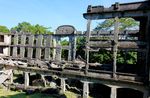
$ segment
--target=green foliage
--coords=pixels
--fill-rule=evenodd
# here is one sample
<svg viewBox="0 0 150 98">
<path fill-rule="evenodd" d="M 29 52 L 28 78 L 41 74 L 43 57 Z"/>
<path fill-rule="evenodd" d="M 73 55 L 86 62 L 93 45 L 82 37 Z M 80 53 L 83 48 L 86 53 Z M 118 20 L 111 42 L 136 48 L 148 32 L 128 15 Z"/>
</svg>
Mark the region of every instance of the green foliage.
<svg viewBox="0 0 150 98">
<path fill-rule="evenodd" d="M 85 37 L 77 37 L 77 49 L 76 56 L 80 55 L 81 57 L 85 59 L 85 51 L 83 49 L 86 41 Z"/>
<path fill-rule="evenodd" d="M 127 63 L 130 64 L 136 64 L 137 62 L 137 52 L 128 52 L 127 57 Z"/>
<path fill-rule="evenodd" d="M 63 57 L 66 61 L 68 58 L 67 59 L 68 55 L 68 51 L 63 49 L 62 52 L 62 59 Z M 62 46 L 68 46 L 69 45 L 69 41 L 68 41 L 65 39 L 60 42 Z"/>
<path fill-rule="evenodd" d="M 137 62 L 137 52 L 129 51 L 131 52 L 126 52 L 126 53 L 122 51 L 120 51 L 117 56 L 117 62 L 120 64 L 124 64 L 122 63 L 127 64 L 136 64 Z"/>
<path fill-rule="evenodd" d="M 126 57 L 125 55 L 126 55 L 124 52 L 120 51 L 117 55 L 117 63 L 120 64 L 126 63 L 126 59 L 125 61 Z"/>
<path fill-rule="evenodd" d="M 83 37 L 77 37 L 77 47 L 83 46 L 83 44 L 85 44 L 86 39 Z"/>
<path fill-rule="evenodd" d="M 9 29 L 5 26 L 1 26 L 0 24 L 0 32 L 5 33 L 9 33 Z"/>
<path fill-rule="evenodd" d="M 67 41 L 66 39 L 60 42 L 62 46 L 64 46 L 69 45 L 69 41 Z"/>
<path fill-rule="evenodd" d="M 38 24 L 34 25 L 29 24 L 31 23 L 25 22 L 21 22 L 23 23 L 18 23 L 18 25 L 12 28 L 11 27 L 11 31 L 24 32 L 36 34 L 48 34 L 52 33 L 50 30 L 50 28 L 46 27 L 43 26 Z"/>
<path fill-rule="evenodd" d="M 139 27 L 139 22 L 136 21 L 132 18 L 122 18 L 119 20 L 120 24 L 120 30 L 133 29 L 137 29 L 138 25 Z"/>
<path fill-rule="evenodd" d="M 99 50 L 101 51 L 95 52 L 90 53 L 90 62 L 94 62 L 103 63 L 108 63 L 112 62 L 112 55 L 110 51 L 103 50 Z"/>
<path fill-rule="evenodd" d="M 137 53 L 135 52 L 125 52 L 127 53 L 120 51 L 119 50 L 117 57 L 117 63 L 120 64 L 126 63 L 129 64 L 136 64 L 137 60 Z M 91 53 L 91 58 L 89 59 L 93 62 L 97 61 L 101 63 L 109 63 L 111 61 L 112 57 L 112 53 L 102 50 L 101 50 L 97 53 Z M 120 19 L 119 20 L 119 29 L 122 30 L 137 29 L 139 25 L 139 22 L 136 21 L 132 18 L 122 18 Z M 114 19 L 106 19 L 106 20 L 98 24 L 96 28 L 93 30 L 103 30 L 110 31 L 112 30 L 114 26 L 114 21 L 115 23 Z"/>
<path fill-rule="evenodd" d="M 110 30 L 112 26 L 113 28 L 114 24 L 114 19 L 108 19 L 104 21 L 100 23 L 99 23 L 95 29 L 96 30 Z"/>
<path fill-rule="evenodd" d="M 12 91 L 0 89 L 0 98 L 62 98 L 60 97 L 65 98 L 61 95 L 52 95 L 48 94 L 36 93 L 28 95 L 24 93 L 26 92 Z M 66 91 L 64 96 L 67 98 L 77 98 L 77 94 L 69 91 Z"/>
<path fill-rule="evenodd" d="M 136 21 L 132 18 L 123 18 L 119 19 L 119 26 L 120 30 L 134 29 L 137 29 L 139 25 L 139 22 Z M 110 31 L 114 26 L 114 21 L 115 23 L 114 19 L 106 19 L 106 20 L 98 24 L 96 28 L 94 29 L 97 30 L 105 30 Z"/>
</svg>

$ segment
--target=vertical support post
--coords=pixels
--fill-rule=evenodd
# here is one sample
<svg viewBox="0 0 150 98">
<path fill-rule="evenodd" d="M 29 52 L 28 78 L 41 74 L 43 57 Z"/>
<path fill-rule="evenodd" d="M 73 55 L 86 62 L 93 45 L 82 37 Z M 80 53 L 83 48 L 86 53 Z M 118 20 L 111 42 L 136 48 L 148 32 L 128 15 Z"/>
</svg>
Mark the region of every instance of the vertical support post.
<svg viewBox="0 0 150 98">
<path fill-rule="evenodd" d="M 57 61 L 61 61 L 61 50 L 62 52 L 60 41 L 60 37 L 57 36 L 56 39 L 56 47 L 55 60 Z"/>
<path fill-rule="evenodd" d="M 112 85 L 111 90 L 110 98 L 117 98 L 117 87 L 113 86 Z"/>
<path fill-rule="evenodd" d="M 71 61 L 72 59 L 72 36 L 73 35 L 69 36 L 69 44 L 68 57 L 68 61 Z"/>
<path fill-rule="evenodd" d="M 59 45 L 57 46 L 56 47 L 56 55 L 55 60 L 57 61 L 61 61 L 61 46 Z"/>
<path fill-rule="evenodd" d="M 13 70 L 10 76 L 10 82 L 12 85 L 13 82 Z"/>
<path fill-rule="evenodd" d="M 66 81 L 65 83 L 66 78 L 61 78 L 61 92 L 64 93 L 65 93 L 66 89 Z"/>
<path fill-rule="evenodd" d="M 25 72 L 25 76 L 24 80 L 25 88 L 29 86 L 29 73 L 27 72 Z"/>
<path fill-rule="evenodd" d="M 20 47 L 20 57 L 23 58 L 24 58 L 25 52 L 25 47 Z M 21 35 L 21 45 L 24 46 L 26 41 L 26 35 Z"/>
<path fill-rule="evenodd" d="M 41 48 L 43 39 L 43 35 L 38 35 L 38 38 L 36 42 L 36 46 L 39 48 L 36 48 L 36 59 L 41 59 Z"/>
<path fill-rule="evenodd" d="M 83 81 L 83 98 L 88 98 L 89 96 L 89 82 L 85 81 Z"/>
<path fill-rule="evenodd" d="M 30 59 L 32 59 L 33 53 L 33 49 L 34 48 L 30 47 L 29 46 L 28 51 L 27 57 Z M 30 35 L 29 38 L 29 45 L 32 46 L 33 46 L 34 42 L 34 35 Z"/>
<path fill-rule="evenodd" d="M 74 34 L 72 44 L 72 60 L 75 60 L 76 54 L 76 36 Z M 76 34 L 76 33 L 77 32 L 73 33 Z"/>
<path fill-rule="evenodd" d="M 18 35 L 16 34 L 15 33 L 13 43 L 14 45 L 18 45 Z M 14 46 L 13 48 L 13 52 L 12 56 L 15 57 L 17 57 L 17 46 Z"/>
<path fill-rule="evenodd" d="M 73 33 L 70 37 L 69 35 L 69 40 L 70 44 L 69 45 L 70 47 L 68 55 L 68 60 L 71 61 L 75 60 L 76 52 L 76 38 L 75 34 L 74 36 L 75 32 L 74 30 L 74 35 Z"/>
<path fill-rule="evenodd" d="M 76 53 L 77 43 L 77 38 L 74 34 L 73 45 L 73 59 L 74 61 L 76 57 Z M 76 34 L 76 33 L 75 32 L 75 34 Z"/>
<path fill-rule="evenodd" d="M 118 40 L 119 26 L 119 21 L 117 20 L 119 20 L 117 16 L 115 18 L 115 22 L 114 35 L 114 40 L 113 53 L 113 78 L 116 78 L 116 74 L 117 64 L 117 56 L 118 44 Z"/>
<path fill-rule="evenodd" d="M 9 35 L 4 35 L 4 42 L 6 45 L 10 45 L 11 43 L 11 36 Z M 4 55 L 9 56 L 10 54 L 10 47 L 7 47 L 3 49 L 3 51 Z"/>
<path fill-rule="evenodd" d="M 46 87 L 47 86 L 46 81 L 44 75 L 41 74 L 41 77 L 44 83 L 44 87 Z"/>
<path fill-rule="evenodd" d="M 86 66 L 85 73 L 87 74 L 88 73 L 89 65 L 89 42 L 91 33 L 90 28 L 91 30 L 91 20 L 88 20 L 87 22 L 87 26 L 86 39 Z"/>
<path fill-rule="evenodd" d="M 55 58 L 56 54 L 56 48 L 55 50 L 56 44 L 56 40 L 54 36 L 53 37 L 53 48 L 54 46 L 53 51 L 53 60 L 55 60 L 56 56 Z"/>
<path fill-rule="evenodd" d="M 48 35 L 46 39 L 46 44 L 45 53 L 45 57 L 44 55 L 45 60 L 50 60 L 51 56 L 50 58 L 50 48 L 52 41 L 52 36 L 50 35 Z"/>
<path fill-rule="evenodd" d="M 53 47 L 54 45 L 53 54 L 53 60 L 60 61 L 61 61 L 61 50 L 62 52 L 60 41 L 60 37 L 56 36 L 53 36 Z"/>
</svg>

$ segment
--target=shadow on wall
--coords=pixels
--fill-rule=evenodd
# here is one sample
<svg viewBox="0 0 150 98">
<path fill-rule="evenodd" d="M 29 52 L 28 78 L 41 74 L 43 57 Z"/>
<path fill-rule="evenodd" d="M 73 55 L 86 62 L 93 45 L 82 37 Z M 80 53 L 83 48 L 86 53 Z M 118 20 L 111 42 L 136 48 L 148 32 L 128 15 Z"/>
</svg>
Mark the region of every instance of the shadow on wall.
<svg viewBox="0 0 150 98">
<path fill-rule="evenodd" d="M 143 98 L 143 93 L 137 90 L 135 90 L 127 88 L 119 88 L 117 91 L 117 98 Z"/>
<path fill-rule="evenodd" d="M 110 98 L 110 96 L 111 88 L 102 84 L 96 83 L 88 85 L 90 86 L 90 96 L 92 96 L 94 98 Z"/>
</svg>

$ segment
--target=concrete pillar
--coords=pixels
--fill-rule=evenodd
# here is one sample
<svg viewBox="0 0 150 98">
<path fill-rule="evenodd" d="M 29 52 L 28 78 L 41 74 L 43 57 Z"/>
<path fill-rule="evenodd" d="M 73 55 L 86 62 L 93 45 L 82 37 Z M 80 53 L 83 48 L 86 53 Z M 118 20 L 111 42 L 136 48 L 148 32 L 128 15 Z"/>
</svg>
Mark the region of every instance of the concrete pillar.
<svg viewBox="0 0 150 98">
<path fill-rule="evenodd" d="M 10 76 L 10 82 L 12 85 L 13 81 L 13 71 Z"/>
<path fill-rule="evenodd" d="M 85 81 L 83 83 L 83 98 L 88 98 L 89 94 L 89 82 Z"/>
<path fill-rule="evenodd" d="M 29 73 L 27 72 L 25 72 L 25 79 L 24 77 L 25 81 L 24 79 L 25 89 L 28 85 L 29 87 Z"/>
<path fill-rule="evenodd" d="M 66 81 L 65 83 L 66 78 L 61 78 L 61 92 L 64 93 L 65 93 L 66 89 Z"/>
<path fill-rule="evenodd" d="M 70 48 L 68 54 L 68 60 L 71 61 L 75 60 L 76 52 L 76 37 L 72 34 L 73 35 L 69 36 L 69 46 Z M 75 30 L 74 33 L 75 35 Z"/>
<path fill-rule="evenodd" d="M 56 50 L 57 49 L 53 48 L 53 57 L 52 55 L 53 59 L 54 61 L 56 57 Z M 56 47 L 56 39 L 53 35 L 53 39 L 52 37 L 53 41 L 53 46 Z M 54 33 L 55 35 L 55 32 Z"/>
<path fill-rule="evenodd" d="M 44 83 L 44 87 L 47 87 L 46 80 L 45 81 L 45 76 L 43 75 L 41 75 L 41 77 Z"/>
<path fill-rule="evenodd" d="M 11 43 L 11 36 L 9 35 L 4 35 L 4 42 L 6 45 L 10 45 Z M 9 56 L 10 55 L 9 50 L 10 52 L 9 47 L 5 47 L 7 48 L 3 48 L 3 54 L 7 56 Z"/>
<path fill-rule="evenodd" d="M 111 90 L 110 98 L 117 98 L 117 87 L 113 86 L 112 85 Z"/>
</svg>

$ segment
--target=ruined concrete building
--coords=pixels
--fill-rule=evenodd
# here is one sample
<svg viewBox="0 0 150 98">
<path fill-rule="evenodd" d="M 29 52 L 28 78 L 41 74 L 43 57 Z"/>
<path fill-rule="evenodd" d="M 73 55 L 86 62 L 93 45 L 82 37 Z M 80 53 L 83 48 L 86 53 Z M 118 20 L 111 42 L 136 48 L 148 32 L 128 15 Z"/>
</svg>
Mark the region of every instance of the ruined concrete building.
<svg viewBox="0 0 150 98">
<path fill-rule="evenodd" d="M 40 74 L 44 82 L 45 80 L 45 76 L 55 76 L 59 77 L 61 81 L 60 86 L 63 93 L 66 89 L 66 81 L 70 79 L 78 80 L 82 84 L 83 88 L 82 97 L 86 98 L 96 92 L 98 95 L 94 97 L 101 98 L 150 98 L 149 86 L 150 80 L 150 1 L 144 1 L 142 2 L 125 3 L 121 4 L 117 3 L 108 8 L 101 6 L 89 6 L 86 13 L 83 14 L 84 18 L 87 19 L 87 31 L 85 32 L 78 31 L 72 26 L 68 25 L 64 25 L 57 28 L 55 34 L 38 34 L 16 33 L 5 34 L 1 33 L 0 36 L 1 40 L 0 45 L 1 58 L 0 62 L 2 71 L 0 75 L 0 84 L 7 86 L 14 86 L 20 85 L 25 89 L 33 87 L 28 83 L 30 82 L 29 73 L 36 73 Z M 106 19 L 110 19 L 114 18 L 115 22 L 114 26 L 114 30 L 110 32 L 106 31 L 91 31 L 91 24 L 92 20 Z M 90 62 L 90 53 L 96 52 L 102 49 L 111 52 L 113 57 L 111 62 L 108 64 L 103 64 L 95 62 Z M 140 23 L 139 30 L 133 30 L 119 31 L 119 18 L 132 18 Z M 135 52 L 137 55 L 137 60 L 136 64 L 129 64 L 125 62 L 124 64 L 117 64 L 117 55 L 120 50 L 125 54 L 128 52 Z M 19 70 L 24 72 L 24 84 L 17 84 L 13 82 L 13 70 Z M 85 55 L 84 59 L 77 54 L 77 41 L 76 41 L 78 37 L 82 37 L 86 39 L 85 44 L 82 44 Z M 65 46 L 61 45 L 61 38 L 65 37 L 69 39 L 69 44 Z M 67 58 L 63 59 L 62 53 L 65 49 L 67 52 Z M 7 78 L 11 80 L 10 82 L 6 82 Z M 46 82 L 44 84 L 46 87 Z"/>
</svg>

